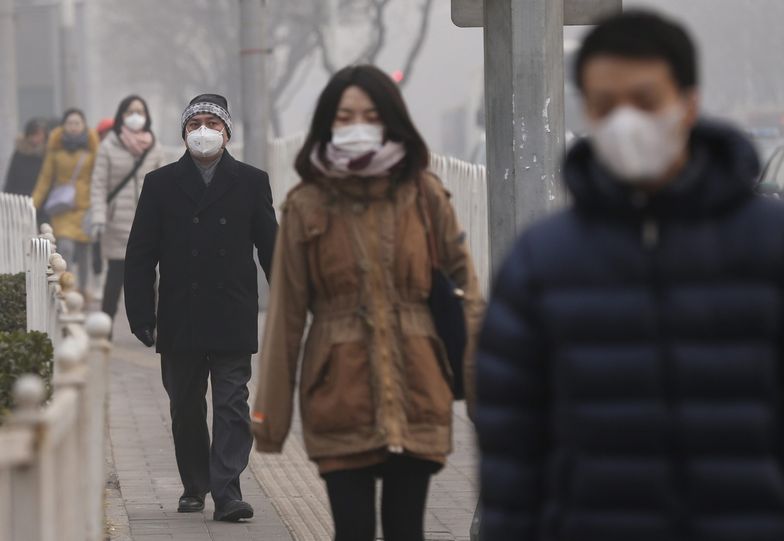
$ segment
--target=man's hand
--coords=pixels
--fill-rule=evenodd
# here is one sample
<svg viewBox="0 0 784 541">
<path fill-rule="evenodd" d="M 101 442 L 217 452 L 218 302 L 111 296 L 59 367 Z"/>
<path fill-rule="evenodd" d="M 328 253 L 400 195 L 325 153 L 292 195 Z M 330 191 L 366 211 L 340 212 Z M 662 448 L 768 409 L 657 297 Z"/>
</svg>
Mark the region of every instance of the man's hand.
<svg viewBox="0 0 784 541">
<path fill-rule="evenodd" d="M 133 333 L 137 338 L 140 341 L 147 347 L 152 347 L 155 343 L 155 339 L 154 330 L 148 327 L 145 327 L 140 329 L 133 331 Z"/>
</svg>

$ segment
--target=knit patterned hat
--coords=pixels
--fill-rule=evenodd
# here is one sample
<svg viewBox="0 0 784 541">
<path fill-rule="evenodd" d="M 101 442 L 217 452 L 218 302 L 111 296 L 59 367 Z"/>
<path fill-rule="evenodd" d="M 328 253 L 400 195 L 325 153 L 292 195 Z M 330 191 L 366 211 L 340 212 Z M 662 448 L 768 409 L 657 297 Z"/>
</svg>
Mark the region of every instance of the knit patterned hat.
<svg viewBox="0 0 784 541">
<path fill-rule="evenodd" d="M 188 121 L 193 117 L 199 114 L 212 114 L 220 118 L 225 123 L 228 138 L 231 139 L 232 121 L 228 109 L 227 99 L 221 95 L 215 94 L 202 94 L 193 99 L 183 113 L 181 119 L 182 137 L 185 138 L 185 128 Z"/>
</svg>

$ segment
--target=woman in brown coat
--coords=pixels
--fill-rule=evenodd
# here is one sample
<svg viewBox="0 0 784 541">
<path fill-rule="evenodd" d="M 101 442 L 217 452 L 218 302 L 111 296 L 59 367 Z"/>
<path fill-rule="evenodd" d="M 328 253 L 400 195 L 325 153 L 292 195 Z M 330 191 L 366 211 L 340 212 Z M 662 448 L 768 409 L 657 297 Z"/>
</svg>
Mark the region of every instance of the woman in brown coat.
<svg viewBox="0 0 784 541">
<path fill-rule="evenodd" d="M 471 360 L 482 307 L 475 271 L 448 195 L 438 179 L 428 172 L 428 149 L 413 124 L 396 84 L 376 67 L 360 66 L 344 69 L 334 76 L 319 98 L 309 135 L 295 165 L 303 182 L 291 191 L 285 203 L 273 261 L 271 302 L 267 315 L 253 425 L 258 451 L 280 452 L 290 428 L 301 341 L 308 311 L 312 316 L 299 377 L 299 396 L 306 449 L 325 480 L 335 525 L 335 541 L 375 539 L 375 478 L 383 479 L 382 524 L 386 541 L 423 540 L 423 518 L 430 476 L 441 468 L 451 450 L 452 416 L 451 371 L 426 302 L 431 288 L 431 264 L 426 223 L 430 223 L 441 266 L 464 292 L 468 342 L 465 358 Z M 464 372 L 470 407 L 473 369 L 469 364 Z"/>
</svg>

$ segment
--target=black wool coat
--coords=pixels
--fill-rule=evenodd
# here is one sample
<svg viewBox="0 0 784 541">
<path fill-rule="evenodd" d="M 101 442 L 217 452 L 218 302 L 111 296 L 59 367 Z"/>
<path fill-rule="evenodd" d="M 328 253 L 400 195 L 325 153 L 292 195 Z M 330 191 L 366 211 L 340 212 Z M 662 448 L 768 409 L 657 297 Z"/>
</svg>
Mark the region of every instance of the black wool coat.
<svg viewBox="0 0 784 541">
<path fill-rule="evenodd" d="M 43 164 L 44 156 L 17 148 L 12 157 L 6 176 L 4 187 L 6 193 L 18 194 L 26 196 L 31 196 Z M 19 143 L 21 147 L 24 143 Z"/>
<path fill-rule="evenodd" d="M 531 227 L 517 242 L 497 278 L 480 341 L 477 368 L 478 399 L 476 417 L 481 453 L 482 530 L 484 540 L 578 541 L 781 541 L 784 537 L 784 383 L 782 315 L 784 308 L 784 205 L 752 195 L 752 185 L 759 167 L 751 144 L 731 129 L 706 123 L 693 130 L 690 163 L 677 182 L 650 198 L 613 180 L 598 164 L 587 141 L 578 143 L 566 160 L 565 178 L 574 198 L 574 206 Z"/>
<path fill-rule="evenodd" d="M 157 351 L 164 353 L 195 351 L 255 352 L 258 348 L 258 285 L 252 247 L 257 247 L 261 265 L 269 281 L 277 225 L 268 176 L 265 172 L 237 161 L 225 150 L 210 185 L 206 187 L 200 173 L 187 151 L 179 161 L 149 173 L 145 178 L 127 247 L 125 262 L 125 294 L 127 315 L 132 330 L 157 326 Z M 155 294 L 156 264 L 160 275 L 157 304 Z"/>
</svg>

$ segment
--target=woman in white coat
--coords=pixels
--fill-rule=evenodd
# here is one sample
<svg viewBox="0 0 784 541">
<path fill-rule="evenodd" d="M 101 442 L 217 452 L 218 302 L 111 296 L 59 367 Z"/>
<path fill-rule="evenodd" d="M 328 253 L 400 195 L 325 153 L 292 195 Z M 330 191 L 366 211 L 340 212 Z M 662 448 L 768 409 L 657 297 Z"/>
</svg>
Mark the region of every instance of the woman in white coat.
<svg viewBox="0 0 784 541">
<path fill-rule="evenodd" d="M 139 96 L 131 95 L 121 101 L 117 110 L 112 131 L 103 140 L 98 151 L 92 177 L 91 190 L 92 238 L 100 238 L 102 255 L 108 262 L 107 275 L 103 293 L 102 310 L 114 319 L 123 285 L 125 251 L 145 174 L 164 165 L 164 154 L 150 129 L 151 121 L 146 101 Z"/>
</svg>

